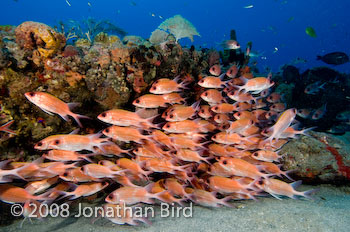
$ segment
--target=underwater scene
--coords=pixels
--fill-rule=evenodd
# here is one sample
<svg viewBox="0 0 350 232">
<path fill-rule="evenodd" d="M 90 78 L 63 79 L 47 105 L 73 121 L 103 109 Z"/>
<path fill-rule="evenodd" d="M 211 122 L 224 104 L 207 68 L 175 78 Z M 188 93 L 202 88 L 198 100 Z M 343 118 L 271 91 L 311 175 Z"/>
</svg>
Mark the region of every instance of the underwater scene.
<svg viewBox="0 0 350 232">
<path fill-rule="evenodd" d="M 350 22 L 348 15 L 350 1 L 307 0 L 257 0 L 207 1 L 181 0 L 175 1 L 113 0 L 3 0 L 0 27 L 0 230 L 12 232 L 77 231 L 109 232 L 114 231 L 270 231 L 344 232 L 350 229 Z"/>
</svg>

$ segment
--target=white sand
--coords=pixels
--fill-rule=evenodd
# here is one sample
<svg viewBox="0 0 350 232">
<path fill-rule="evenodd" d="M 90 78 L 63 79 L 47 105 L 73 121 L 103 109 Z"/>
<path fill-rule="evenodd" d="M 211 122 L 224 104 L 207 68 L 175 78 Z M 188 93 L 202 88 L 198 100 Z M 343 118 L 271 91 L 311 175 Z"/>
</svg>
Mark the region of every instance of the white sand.
<svg viewBox="0 0 350 232">
<path fill-rule="evenodd" d="M 266 198 L 260 198 L 259 202 L 249 201 L 245 201 L 237 202 L 239 209 L 225 207 L 221 208 L 212 209 L 195 206 L 193 208 L 193 218 L 160 218 L 159 215 L 151 219 L 153 225 L 149 226 L 139 226 L 115 225 L 104 219 L 100 219 L 93 224 L 91 222 L 91 218 L 78 218 L 72 217 L 64 219 L 60 218 L 47 218 L 44 220 L 35 220 L 31 225 L 29 221 L 25 222 L 22 229 L 19 230 L 20 220 L 9 226 L 0 228 L 0 231 L 22 231 L 31 232 L 54 231 L 78 232 L 82 231 L 87 232 L 91 231 L 98 232 L 133 231 L 233 231 L 239 232 L 243 231 L 304 231 L 313 232 L 334 231 L 341 232 L 350 231 L 350 187 L 335 187 L 324 185 L 319 186 L 320 190 L 317 195 L 320 199 L 314 201 L 304 200 L 283 199 L 282 201 L 270 197 Z M 300 189 L 308 189 L 313 188 L 312 186 L 304 186 Z M 156 207 L 155 211 L 159 214 L 160 209 Z"/>
</svg>

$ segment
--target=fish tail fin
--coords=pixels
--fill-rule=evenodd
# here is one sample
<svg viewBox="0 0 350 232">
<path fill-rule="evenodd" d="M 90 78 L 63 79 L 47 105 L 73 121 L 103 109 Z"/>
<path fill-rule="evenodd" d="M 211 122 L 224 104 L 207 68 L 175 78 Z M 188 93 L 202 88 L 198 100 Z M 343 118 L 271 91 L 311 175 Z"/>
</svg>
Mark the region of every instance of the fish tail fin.
<svg viewBox="0 0 350 232">
<path fill-rule="evenodd" d="M 16 135 L 16 132 L 8 128 L 9 127 L 14 123 L 14 120 L 12 120 L 6 123 L 0 127 L 0 130 L 8 133 Z"/>
<path fill-rule="evenodd" d="M 289 176 L 289 173 L 295 172 L 297 170 L 287 170 L 289 171 L 285 171 L 281 172 L 281 175 L 285 176 L 287 178 L 292 181 L 296 181 L 294 179 Z"/>
<path fill-rule="evenodd" d="M 320 190 L 316 188 L 317 189 L 313 189 L 302 192 L 301 196 L 305 197 L 306 198 L 311 200 L 315 200 L 315 197 L 311 196 L 312 195 Z"/>
<path fill-rule="evenodd" d="M 234 205 L 230 204 L 229 202 L 232 198 L 232 196 L 227 196 L 221 199 L 220 200 L 220 204 L 221 204 L 230 208 L 234 208 Z"/>
<path fill-rule="evenodd" d="M 79 126 L 79 127 L 83 127 L 83 126 L 80 121 L 80 119 L 90 119 L 92 118 L 83 115 L 72 113 L 69 115 L 72 116 L 75 120 Z"/>
</svg>

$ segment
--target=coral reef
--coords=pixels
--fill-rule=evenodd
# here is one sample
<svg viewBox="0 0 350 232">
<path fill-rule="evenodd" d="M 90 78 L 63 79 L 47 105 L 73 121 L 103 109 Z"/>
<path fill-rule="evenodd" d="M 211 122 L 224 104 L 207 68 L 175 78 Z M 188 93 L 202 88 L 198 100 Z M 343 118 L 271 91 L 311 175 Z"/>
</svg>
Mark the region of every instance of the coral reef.
<svg viewBox="0 0 350 232">
<path fill-rule="evenodd" d="M 24 93 L 30 91 L 44 91 L 52 94 L 66 102 L 81 102 L 82 106 L 76 110 L 93 118 L 102 110 L 124 106 L 129 100 L 131 96 L 136 96 L 143 93 L 156 76 L 175 76 L 180 74 L 185 75 L 196 76 L 208 67 L 205 58 L 205 54 L 196 50 L 183 48 L 170 38 L 162 44 L 152 45 L 146 40 L 137 36 L 127 36 L 122 39 L 115 35 L 109 35 L 106 31 L 115 32 L 124 35 L 126 34 L 107 22 L 98 22 L 91 19 L 86 27 L 91 36 L 88 40 L 87 36 L 77 37 L 74 45 L 66 45 L 63 34 L 44 24 L 33 22 L 25 22 L 17 27 L 8 27 L 0 32 L 0 53 L 1 123 L 5 123 L 11 120 L 16 120 L 12 127 L 17 133 L 16 137 L 2 132 L 0 142 L 1 159 L 12 158 L 19 160 L 34 160 L 37 156 L 32 147 L 35 142 L 53 133 L 67 133 L 72 130 L 73 123 L 64 123 L 58 116 L 51 116 L 36 108 L 31 107 L 24 97 Z M 99 131 L 99 124 L 93 124 L 87 121 L 88 126 Z M 70 27 L 66 26 L 63 31 L 67 36 Z M 80 26 L 82 36 L 86 28 Z"/>
</svg>

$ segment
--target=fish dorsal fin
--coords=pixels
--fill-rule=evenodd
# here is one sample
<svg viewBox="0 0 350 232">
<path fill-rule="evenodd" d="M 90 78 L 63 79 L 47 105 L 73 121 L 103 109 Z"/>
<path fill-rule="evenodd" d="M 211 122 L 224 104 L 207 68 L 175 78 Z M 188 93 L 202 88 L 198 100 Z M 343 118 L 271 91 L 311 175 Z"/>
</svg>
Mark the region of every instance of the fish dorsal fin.
<svg viewBox="0 0 350 232">
<path fill-rule="evenodd" d="M 69 133 L 71 135 L 73 135 L 78 134 L 78 133 L 80 129 L 78 128 Z"/>
<path fill-rule="evenodd" d="M 81 105 L 81 103 L 73 102 L 71 103 L 67 103 L 68 106 L 70 110 L 72 110 L 77 107 Z"/>
</svg>

